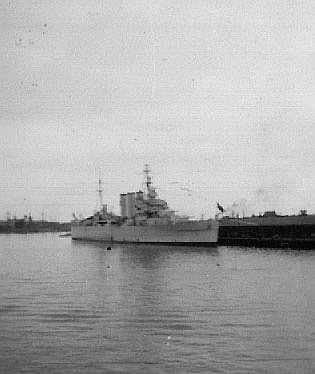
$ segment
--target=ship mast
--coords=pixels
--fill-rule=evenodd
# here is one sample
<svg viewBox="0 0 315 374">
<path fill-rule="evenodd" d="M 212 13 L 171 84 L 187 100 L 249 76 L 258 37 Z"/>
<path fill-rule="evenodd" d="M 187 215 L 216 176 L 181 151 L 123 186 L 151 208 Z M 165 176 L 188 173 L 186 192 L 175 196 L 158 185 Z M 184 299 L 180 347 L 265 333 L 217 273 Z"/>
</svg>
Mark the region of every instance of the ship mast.
<svg viewBox="0 0 315 374">
<path fill-rule="evenodd" d="M 103 201 L 103 194 L 102 181 L 99 173 L 98 184 L 98 189 L 96 190 L 98 193 L 99 199 L 99 203 L 100 207 L 99 211 L 101 215 L 106 215 L 107 213 L 107 204 L 104 204 Z"/>
<path fill-rule="evenodd" d="M 149 165 L 147 164 L 145 164 L 144 170 L 145 178 L 145 182 L 147 189 L 147 197 L 150 198 L 156 198 L 157 195 L 154 187 L 152 187 L 152 178 L 151 180 Z"/>
<path fill-rule="evenodd" d="M 99 197 L 100 210 L 104 209 L 103 208 L 103 196 L 102 181 L 99 175 L 98 184 L 98 190 L 97 190 Z"/>
<path fill-rule="evenodd" d="M 144 171 L 145 177 L 145 181 L 147 189 L 148 194 L 149 193 L 151 184 L 152 184 L 151 177 L 149 174 L 150 172 L 149 165 L 147 164 L 145 164 Z"/>
</svg>

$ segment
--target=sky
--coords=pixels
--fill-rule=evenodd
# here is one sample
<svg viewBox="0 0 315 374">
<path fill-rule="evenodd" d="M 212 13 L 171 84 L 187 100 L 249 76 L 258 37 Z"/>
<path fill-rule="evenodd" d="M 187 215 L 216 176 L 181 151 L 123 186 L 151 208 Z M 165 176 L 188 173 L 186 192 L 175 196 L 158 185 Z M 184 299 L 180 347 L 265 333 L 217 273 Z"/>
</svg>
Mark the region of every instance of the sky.
<svg viewBox="0 0 315 374">
<path fill-rule="evenodd" d="M 103 181 L 104 199 L 115 212 L 119 211 L 119 193 L 143 189 L 143 166 L 148 162 L 160 196 L 177 212 L 195 217 L 216 215 L 216 201 L 228 209 L 239 210 L 242 215 L 274 210 L 282 214 L 298 213 L 301 208 L 315 213 L 315 146 L 315 56 L 314 52 L 315 4 L 313 0 L 228 0 L 88 0 L 37 0 L 3 0 L 0 5 L 0 70 L 1 74 L 0 103 L 0 219 L 9 214 L 20 216 L 30 213 L 36 218 L 70 220 L 73 211 L 84 216 L 93 213 L 97 206 L 97 181 L 100 173 Z"/>
</svg>

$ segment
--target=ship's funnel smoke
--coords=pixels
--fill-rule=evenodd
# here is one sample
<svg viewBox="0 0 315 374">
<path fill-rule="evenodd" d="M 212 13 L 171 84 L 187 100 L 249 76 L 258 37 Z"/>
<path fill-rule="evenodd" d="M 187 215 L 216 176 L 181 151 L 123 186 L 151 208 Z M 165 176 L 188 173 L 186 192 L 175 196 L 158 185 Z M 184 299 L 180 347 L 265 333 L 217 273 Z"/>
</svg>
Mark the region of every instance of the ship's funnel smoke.
<svg viewBox="0 0 315 374">
<path fill-rule="evenodd" d="M 246 216 L 249 214 L 251 214 L 252 209 L 250 203 L 245 199 L 241 199 L 239 200 L 232 203 L 232 204 L 225 207 L 225 215 L 227 215 L 233 217 L 241 217 Z"/>
<path fill-rule="evenodd" d="M 273 200 L 273 193 L 271 189 L 260 187 L 254 193 L 254 197 L 257 202 L 262 203 L 271 203 L 269 202 Z"/>
<path fill-rule="evenodd" d="M 266 211 L 275 211 L 281 213 L 284 205 L 285 206 L 287 201 L 291 201 L 292 197 L 290 192 L 287 187 L 279 184 L 274 184 L 270 186 L 262 186 L 256 189 L 251 195 L 249 199 L 242 198 L 242 199 L 235 201 L 230 205 L 225 206 L 225 210 L 224 215 L 227 215 L 231 217 L 239 217 L 255 215 L 262 214 Z"/>
<path fill-rule="evenodd" d="M 278 211 L 284 209 L 288 204 L 288 202 L 292 201 L 292 191 L 289 190 L 288 186 L 279 183 L 275 183 L 269 186 L 262 186 L 254 191 L 253 201 L 256 209 L 256 211 L 263 212 L 269 210 L 274 210 Z"/>
</svg>

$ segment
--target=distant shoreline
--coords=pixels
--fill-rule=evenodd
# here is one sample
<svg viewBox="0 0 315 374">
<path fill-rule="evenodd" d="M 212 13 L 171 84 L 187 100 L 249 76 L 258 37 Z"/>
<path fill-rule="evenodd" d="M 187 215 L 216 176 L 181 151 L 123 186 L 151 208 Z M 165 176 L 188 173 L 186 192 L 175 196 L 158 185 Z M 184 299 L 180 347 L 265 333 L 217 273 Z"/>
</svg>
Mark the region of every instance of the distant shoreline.
<svg viewBox="0 0 315 374">
<path fill-rule="evenodd" d="M 0 231 L 0 235 L 3 234 L 20 234 L 37 233 L 47 233 L 51 232 L 62 233 L 68 233 L 68 230 L 64 229 L 38 229 L 36 230 L 2 230 Z"/>
<path fill-rule="evenodd" d="M 15 220 L 10 221 L 5 221 L 0 223 L 0 234 L 7 234 L 12 233 L 19 234 L 31 233 L 52 232 L 68 232 L 71 230 L 71 226 L 70 222 L 64 223 L 44 221 L 35 221 Z"/>
</svg>

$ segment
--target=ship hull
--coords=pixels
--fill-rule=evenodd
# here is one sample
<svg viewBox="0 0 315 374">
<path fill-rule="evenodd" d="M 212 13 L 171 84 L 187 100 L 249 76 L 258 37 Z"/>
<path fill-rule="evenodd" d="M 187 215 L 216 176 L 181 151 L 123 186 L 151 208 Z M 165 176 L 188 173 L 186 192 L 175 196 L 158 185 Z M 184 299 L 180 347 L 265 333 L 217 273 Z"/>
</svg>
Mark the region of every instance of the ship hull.
<svg viewBox="0 0 315 374">
<path fill-rule="evenodd" d="M 148 244 L 171 245 L 208 246 L 213 246 L 217 244 L 218 236 L 218 225 L 217 221 L 211 220 L 205 221 L 193 221 L 174 224 L 164 225 L 129 226 L 125 225 L 100 225 L 86 226 L 79 223 L 72 224 L 71 231 L 72 239 L 77 240 L 100 241 L 114 243 L 125 243 Z"/>
</svg>

